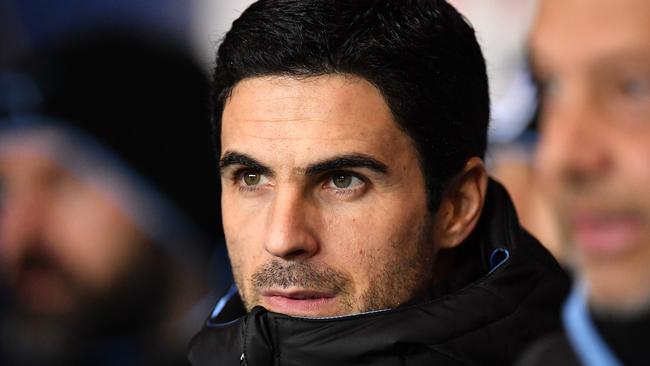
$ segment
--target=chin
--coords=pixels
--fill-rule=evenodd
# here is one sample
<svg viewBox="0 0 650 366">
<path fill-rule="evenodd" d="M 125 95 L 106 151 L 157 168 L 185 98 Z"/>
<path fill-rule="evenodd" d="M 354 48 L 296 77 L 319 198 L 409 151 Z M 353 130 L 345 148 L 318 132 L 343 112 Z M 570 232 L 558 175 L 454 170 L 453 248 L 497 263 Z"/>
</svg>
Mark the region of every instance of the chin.
<svg viewBox="0 0 650 366">
<path fill-rule="evenodd" d="M 590 307 L 598 314 L 620 318 L 633 318 L 639 315 L 645 314 L 650 312 L 650 286 L 646 285 L 650 282 L 650 277 L 644 286 L 629 287 L 624 286 L 630 282 L 623 279 L 628 278 L 623 274 L 618 274 L 617 277 L 623 281 L 611 281 L 611 279 L 605 283 L 597 277 L 588 278 L 588 282 L 592 282 L 600 285 L 596 287 L 590 286 L 589 290 L 590 294 Z"/>
</svg>

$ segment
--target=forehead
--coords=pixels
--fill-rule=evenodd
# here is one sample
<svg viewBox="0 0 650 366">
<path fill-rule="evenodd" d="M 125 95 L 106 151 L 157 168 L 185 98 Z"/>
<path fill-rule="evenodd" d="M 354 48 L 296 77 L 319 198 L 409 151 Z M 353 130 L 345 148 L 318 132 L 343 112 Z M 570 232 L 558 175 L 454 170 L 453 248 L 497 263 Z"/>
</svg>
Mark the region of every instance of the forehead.
<svg viewBox="0 0 650 366">
<path fill-rule="evenodd" d="M 542 0 L 539 6 L 537 17 L 531 35 L 531 47 L 533 56 L 536 62 L 549 63 L 561 62 L 569 58 L 574 65 L 619 54 L 623 55 L 637 53 L 650 49 L 650 0 Z"/>
<path fill-rule="evenodd" d="M 412 149 L 410 140 L 394 121 L 392 114 L 378 89 L 364 79 L 349 75 L 325 75 L 316 77 L 300 78 L 271 76 L 247 79 L 239 83 L 234 89 L 224 108 L 221 130 L 222 151 L 249 149 L 264 153 L 293 155 L 296 160 L 326 157 L 333 153 L 354 152 L 370 154 L 378 158 L 387 157 L 395 148 Z"/>
</svg>

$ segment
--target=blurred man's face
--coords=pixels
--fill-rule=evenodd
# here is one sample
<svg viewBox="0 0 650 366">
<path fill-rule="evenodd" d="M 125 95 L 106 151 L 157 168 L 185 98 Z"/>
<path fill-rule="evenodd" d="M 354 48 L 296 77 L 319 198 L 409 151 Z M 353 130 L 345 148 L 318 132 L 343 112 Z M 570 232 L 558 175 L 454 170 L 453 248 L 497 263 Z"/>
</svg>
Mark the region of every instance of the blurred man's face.
<svg viewBox="0 0 650 366">
<path fill-rule="evenodd" d="M 142 236 L 125 216 L 107 199 L 91 187 L 77 180 L 67 172 L 51 161 L 33 153 L 28 146 L 14 148 L 12 152 L 0 157 L 0 181 L 2 188 L 0 195 L 0 268 L 12 296 L 12 300 L 22 313 L 47 316 L 68 316 L 80 311 L 82 306 L 95 305 L 112 290 L 128 270 L 133 267 L 144 247 Z"/>
<path fill-rule="evenodd" d="M 566 242 L 573 244 L 580 266 L 590 285 L 590 300 L 596 305 L 613 308 L 639 307 L 650 302 L 650 2 L 646 0 L 597 0 L 589 1 L 569 0 L 557 1 L 542 1 L 539 17 L 532 33 L 530 43 L 535 71 L 542 84 L 542 139 L 539 154 L 539 162 L 544 182 L 560 216 Z"/>
<path fill-rule="evenodd" d="M 237 284 L 247 308 L 260 305 L 272 311 L 293 315 L 320 316 L 348 314 L 377 309 L 394 307 L 411 299 L 431 282 L 436 240 L 431 228 L 432 219 L 427 211 L 424 180 L 412 142 L 396 124 L 379 91 L 369 83 L 357 77 L 331 75 L 299 79 L 284 77 L 262 77 L 243 80 L 236 86 L 224 109 L 221 134 L 222 203 L 225 234 Z"/>
</svg>

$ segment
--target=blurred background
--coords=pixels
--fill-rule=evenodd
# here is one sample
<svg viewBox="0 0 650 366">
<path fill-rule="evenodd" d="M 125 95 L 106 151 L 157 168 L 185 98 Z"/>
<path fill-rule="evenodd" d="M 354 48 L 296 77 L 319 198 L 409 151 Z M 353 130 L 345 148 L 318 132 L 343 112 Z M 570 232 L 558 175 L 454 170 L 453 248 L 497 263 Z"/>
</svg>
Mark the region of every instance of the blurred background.
<svg viewBox="0 0 650 366">
<path fill-rule="evenodd" d="M 0 1 L 0 232 L 0 365 L 186 365 L 187 344 L 231 281 L 220 223 L 217 161 L 213 149 L 209 113 L 208 67 L 198 49 L 194 26 L 198 3 L 183 1 Z"/>
<path fill-rule="evenodd" d="M 211 149 L 208 115 L 208 80 L 217 45 L 231 24 L 252 0 L 161 0 L 142 2 L 123 0 L 0 0 L 0 365 L 80 364 L 107 365 L 165 365 L 184 364 L 186 345 L 231 279 L 219 224 L 216 164 Z M 491 172 L 512 194 L 523 224 L 559 257 L 553 221 L 537 189 L 533 159 L 536 140 L 537 99 L 526 63 L 525 40 L 535 8 L 535 0 L 451 0 L 475 27 L 487 61 L 493 105 L 488 164 Z"/>
</svg>

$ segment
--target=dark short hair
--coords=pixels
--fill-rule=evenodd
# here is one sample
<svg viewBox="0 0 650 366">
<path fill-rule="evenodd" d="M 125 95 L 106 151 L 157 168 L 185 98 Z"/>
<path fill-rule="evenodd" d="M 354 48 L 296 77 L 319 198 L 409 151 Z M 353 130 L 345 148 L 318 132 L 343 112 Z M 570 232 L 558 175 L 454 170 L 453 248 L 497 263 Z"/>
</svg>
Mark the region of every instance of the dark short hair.
<svg viewBox="0 0 650 366">
<path fill-rule="evenodd" d="M 489 96 L 485 62 L 471 26 L 451 5 L 442 0 L 260 0 L 253 4 L 235 21 L 219 47 L 213 81 L 213 101 L 215 129 L 218 136 L 223 108 L 235 85 L 246 78 L 270 75 L 278 75 L 304 77 L 338 73 L 356 75 L 369 81 L 381 92 L 397 123 L 411 138 L 418 153 L 427 188 L 429 210 L 437 211 L 445 184 L 461 170 L 468 159 L 474 156 L 484 157 L 489 116 Z"/>
</svg>

